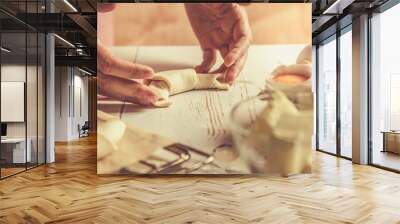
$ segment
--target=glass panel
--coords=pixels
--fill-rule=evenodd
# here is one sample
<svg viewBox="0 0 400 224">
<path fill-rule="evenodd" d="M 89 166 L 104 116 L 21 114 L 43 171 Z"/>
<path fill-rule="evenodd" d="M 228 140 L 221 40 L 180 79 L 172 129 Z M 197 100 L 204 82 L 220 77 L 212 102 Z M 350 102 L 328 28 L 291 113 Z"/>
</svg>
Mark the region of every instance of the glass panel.
<svg viewBox="0 0 400 224">
<path fill-rule="evenodd" d="M 351 30 L 340 37 L 340 62 L 341 66 L 340 89 L 340 109 L 341 131 L 341 155 L 347 157 L 352 158 L 352 34 Z"/>
<path fill-rule="evenodd" d="M 46 58 L 45 49 L 45 35 L 40 33 L 38 36 L 39 40 L 38 51 L 38 57 L 39 61 L 38 66 L 38 163 L 41 164 L 45 163 L 45 107 L 45 62 Z"/>
<path fill-rule="evenodd" d="M 375 15 L 372 19 L 372 47 L 372 75 L 371 86 L 372 90 L 371 107 L 372 109 L 371 114 L 372 128 L 371 132 L 372 136 L 372 163 L 393 169 L 400 170 L 400 107 L 399 103 L 400 87 L 400 64 L 398 58 L 398 52 L 400 52 L 400 34 L 396 28 L 400 19 L 400 3 L 392 8 L 380 14 Z"/>
<path fill-rule="evenodd" d="M 27 32 L 27 80 L 26 84 L 27 88 L 26 100 L 27 108 L 26 106 L 27 114 L 27 151 L 31 150 L 30 157 L 28 160 L 27 167 L 29 168 L 37 166 L 38 161 L 38 143 L 37 139 L 38 125 L 38 86 L 37 88 L 38 80 L 38 34 L 36 30 L 32 30 L 28 29 Z M 38 9 L 38 5 L 36 1 L 29 1 L 27 5 L 26 13 L 37 13 Z M 36 16 L 29 20 L 38 20 Z M 35 23 L 38 21 L 30 21 Z"/>
<path fill-rule="evenodd" d="M 26 33 L 1 33 L 1 39 L 2 47 L 8 49 L 7 51 L 1 50 L 1 65 L 1 119 L 4 130 L 3 136 L 1 141 L 2 177 L 8 176 L 25 170 L 26 160 L 30 158 L 30 150 L 26 151 L 26 134 L 25 111 L 26 70 Z"/>
<path fill-rule="evenodd" d="M 1 68 L 1 104 L 2 140 L 0 146 L 0 177 L 2 178 L 16 173 L 45 162 L 45 59 L 45 35 L 34 30 L 25 24 L 12 17 L 14 16 L 22 20 L 28 18 L 26 13 L 41 13 L 45 12 L 45 0 L 36 1 L 15 1 L 1 0 L 0 7 L 8 12 L 8 14 L 0 12 L 0 21 L 1 58 L 0 62 Z M 31 15 L 30 19 L 38 19 L 38 17 Z"/>
<path fill-rule="evenodd" d="M 38 87 L 37 89 L 38 69 L 37 64 L 38 60 L 37 51 L 37 44 L 38 38 L 36 32 L 27 33 L 28 43 L 28 51 L 27 75 L 27 83 L 26 81 L 27 89 L 27 93 L 26 97 L 27 105 L 27 141 L 28 145 L 27 149 L 31 151 L 30 156 L 28 160 L 28 168 L 32 167 L 37 165 L 37 156 L 38 158 L 37 149 L 38 151 L 37 142 L 38 123 L 37 116 L 37 99 Z"/>
<path fill-rule="evenodd" d="M 320 45 L 318 49 L 318 96 L 318 149 L 328 152 L 332 153 L 336 153 L 336 41 L 335 39 L 327 43 Z"/>
</svg>

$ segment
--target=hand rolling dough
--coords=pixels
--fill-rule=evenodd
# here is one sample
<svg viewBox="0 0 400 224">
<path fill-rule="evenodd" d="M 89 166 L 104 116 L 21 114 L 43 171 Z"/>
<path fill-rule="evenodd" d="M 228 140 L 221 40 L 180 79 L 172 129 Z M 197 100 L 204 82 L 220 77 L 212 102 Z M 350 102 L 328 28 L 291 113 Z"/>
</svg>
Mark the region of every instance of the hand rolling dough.
<svg viewBox="0 0 400 224">
<path fill-rule="evenodd" d="M 169 96 L 188 91 L 192 90 L 207 89 L 214 89 L 225 90 L 229 89 L 229 84 L 221 82 L 220 79 L 221 75 L 215 74 L 197 74 L 194 69 L 185 69 L 181 70 L 173 70 L 160 72 L 150 79 L 145 82 L 149 87 L 159 95 L 160 99 L 156 102 L 154 106 L 159 107 L 167 107 L 173 103 L 169 100 Z"/>
</svg>

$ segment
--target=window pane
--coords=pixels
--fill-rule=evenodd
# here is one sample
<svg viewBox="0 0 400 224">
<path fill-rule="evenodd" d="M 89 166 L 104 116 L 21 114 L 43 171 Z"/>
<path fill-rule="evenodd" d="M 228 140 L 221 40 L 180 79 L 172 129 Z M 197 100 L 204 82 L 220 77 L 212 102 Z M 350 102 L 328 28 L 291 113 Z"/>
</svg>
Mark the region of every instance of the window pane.
<svg viewBox="0 0 400 224">
<path fill-rule="evenodd" d="M 340 63 L 341 67 L 340 80 L 340 109 L 341 131 L 341 155 L 347 157 L 352 158 L 352 32 L 350 31 L 340 36 Z"/>
<path fill-rule="evenodd" d="M 27 19 L 34 23 L 39 22 L 34 20 L 39 19 L 34 14 L 39 13 L 43 13 L 45 9 L 45 0 L 36 0 L 34 1 L 0 1 L 0 7 L 9 13 L 0 12 L 2 23 L 0 23 L 0 31 L 1 57 L 0 63 L 1 69 L 1 105 L 0 109 L 2 113 L 1 121 L 2 125 L 2 140 L 0 146 L 0 166 L 1 178 L 23 171 L 45 161 L 45 70 L 43 65 L 45 65 L 45 35 L 20 21 Z M 21 20 L 15 19 L 7 13 L 18 16 Z"/>
<path fill-rule="evenodd" d="M 319 46 L 318 51 L 318 113 L 318 148 L 321 150 L 333 153 L 336 153 L 336 40 L 333 40 L 325 44 Z"/>
<path fill-rule="evenodd" d="M 400 113 L 399 109 L 400 81 L 400 65 L 399 60 L 400 44 L 398 40 L 400 40 L 400 34 L 396 28 L 400 19 L 400 3 L 392 8 L 380 14 L 375 15 L 372 19 L 372 47 L 372 78 L 371 83 L 372 93 L 371 106 L 372 110 L 371 114 L 372 128 L 372 163 L 393 169 L 400 170 Z"/>
<path fill-rule="evenodd" d="M 26 161 L 30 159 L 30 144 L 26 140 L 26 133 L 25 106 L 26 76 L 26 32 L 10 33 L 1 33 L 1 47 L 7 51 L 1 50 L 1 116 L 1 122 L 5 130 L 2 134 L 1 147 L 1 168 L 2 178 L 25 170 Z"/>
<path fill-rule="evenodd" d="M 37 165 L 37 118 L 37 74 L 38 70 L 37 65 L 38 60 L 37 53 L 37 32 L 27 32 L 27 44 L 28 51 L 27 60 L 27 78 L 26 82 L 27 90 L 27 97 L 26 101 L 27 105 L 26 109 L 27 113 L 27 138 L 31 153 L 27 164 L 28 168 L 33 167 Z"/>
</svg>

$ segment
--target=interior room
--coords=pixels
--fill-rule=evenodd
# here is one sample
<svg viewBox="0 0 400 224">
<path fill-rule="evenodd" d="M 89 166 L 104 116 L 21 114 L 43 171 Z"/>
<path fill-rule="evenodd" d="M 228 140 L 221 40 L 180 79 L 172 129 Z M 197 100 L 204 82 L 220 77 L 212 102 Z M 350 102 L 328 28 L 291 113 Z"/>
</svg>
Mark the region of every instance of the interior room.
<svg viewBox="0 0 400 224">
<path fill-rule="evenodd" d="M 372 144 L 371 163 L 380 166 L 400 171 L 399 140 L 399 130 L 400 126 L 399 113 L 399 102 L 396 97 L 399 93 L 399 80 L 400 68 L 395 58 L 395 55 L 399 47 L 395 42 L 399 36 L 399 33 L 392 30 L 395 21 L 399 21 L 400 6 L 398 5 L 380 14 L 374 14 L 371 20 L 372 38 L 371 49 L 374 53 L 371 59 L 372 63 L 371 74 L 371 115 L 371 138 Z"/>
<path fill-rule="evenodd" d="M 399 46 L 393 38 L 398 37 L 398 33 L 391 28 L 398 19 L 400 7 L 396 5 L 389 8 L 382 6 L 380 10 L 373 10 L 369 12 L 370 17 L 369 22 L 370 41 L 366 45 L 368 50 L 364 53 L 371 55 L 367 62 L 369 82 L 362 87 L 366 89 L 368 95 L 365 102 L 369 105 L 365 108 L 368 132 L 365 136 L 371 144 L 368 148 L 368 155 L 364 158 L 371 165 L 399 172 L 400 157 L 398 151 L 398 101 L 396 97 L 398 89 L 398 83 L 396 75 L 399 69 L 394 55 Z M 354 31 L 349 18 L 344 17 L 338 30 L 326 31 L 314 40 L 314 53 L 317 59 L 317 88 L 327 90 L 317 92 L 317 150 L 329 153 L 352 161 L 352 156 L 359 153 L 353 152 L 352 141 L 352 134 L 354 130 L 352 124 L 354 115 L 356 120 L 361 115 L 352 112 L 354 93 L 352 82 L 360 82 L 354 76 L 354 56 L 352 52 L 354 41 Z"/>
<path fill-rule="evenodd" d="M 0 167 L 1 179 L 35 167 L 45 163 L 46 159 L 45 146 L 45 60 L 45 35 L 33 27 L 29 27 L 15 21 L 12 30 L 8 29 L 2 25 L 1 32 L 1 134 L 2 138 L 1 143 L 1 163 Z M 8 14 L 1 12 L 2 21 L 11 19 Z M 34 12 L 36 8 L 29 6 L 28 11 Z"/>
<path fill-rule="evenodd" d="M 283 176 L 276 173 L 258 174 L 180 174 L 134 175 L 125 168 L 118 174 L 98 175 L 98 109 L 118 116 L 102 118 L 113 121 L 128 120 L 123 111 L 134 112 L 147 110 L 125 102 L 116 102 L 98 94 L 98 78 L 101 74 L 98 62 L 99 53 L 98 42 L 109 47 L 131 47 L 134 61 L 158 60 L 173 61 L 166 53 L 156 58 L 146 56 L 144 50 L 138 53 L 133 46 L 158 47 L 165 45 L 200 48 L 183 5 L 172 4 L 171 10 L 159 10 L 163 6 L 153 3 L 157 7 L 145 9 L 135 6 L 137 1 L 123 1 L 125 6 L 108 4 L 120 1 L 110 0 L 0 0 L 0 115 L 1 133 L 0 156 L 0 223 L 279 223 L 400 223 L 400 121 L 400 68 L 397 55 L 400 50 L 400 33 L 397 28 L 400 20 L 400 2 L 396 0 L 312 0 L 284 1 L 246 2 L 235 5 L 248 13 L 253 33 L 252 43 L 268 45 L 266 49 L 275 49 L 285 44 L 299 51 L 311 41 L 312 51 L 313 133 L 310 148 L 312 159 L 310 172 Z M 160 132 L 166 132 L 165 125 L 169 122 L 180 132 L 171 133 L 172 137 L 184 135 L 185 145 L 194 148 L 211 143 L 200 139 L 206 135 L 213 141 L 224 138 L 233 138 L 232 131 L 221 115 L 229 116 L 236 104 L 228 111 L 200 109 L 222 104 L 213 92 L 207 93 L 207 97 L 199 104 L 190 103 L 179 112 L 179 117 L 174 121 L 160 122 L 167 117 L 157 114 L 154 119 L 131 116 L 131 120 Z M 303 14 L 295 4 L 309 4 L 311 16 Z M 275 10 L 261 11 L 257 4 L 275 4 Z M 191 127 L 200 122 L 206 133 L 193 132 Z M 234 96 L 227 90 L 225 99 L 235 101 L 244 95 Z M 262 18 L 266 14 L 283 22 L 277 24 Z M 190 110 L 194 110 L 195 120 L 184 123 Z M 185 63 L 194 59 L 183 51 L 181 62 Z M 192 100 L 187 92 L 174 97 Z M 298 25 L 310 19 L 310 26 L 304 27 Z M 119 136 L 119 132 L 111 132 L 111 137 Z M 201 53 L 193 57 L 200 61 Z M 177 103 L 171 106 L 172 110 L 178 107 Z"/>
<path fill-rule="evenodd" d="M 72 141 L 86 136 L 95 129 L 95 122 L 90 124 L 89 110 L 95 110 L 93 106 L 89 107 L 89 97 L 95 96 L 95 56 L 90 56 L 93 51 L 93 43 L 80 25 L 73 20 L 82 19 L 78 13 L 63 20 L 60 12 L 78 12 L 77 6 L 83 12 L 89 12 L 88 20 L 90 20 L 90 12 L 96 11 L 95 2 L 84 2 L 75 6 L 56 1 L 2 1 L 0 14 L 2 19 L 1 30 L 1 132 L 2 138 L 0 176 L 1 180 L 8 177 L 55 160 L 54 147 L 55 143 Z M 44 22 L 50 18 L 54 22 L 51 24 Z M 61 22 L 66 20 L 68 24 L 64 27 Z M 48 32 L 55 32 L 50 39 Z M 77 60 L 77 58 L 85 58 L 85 60 Z"/>
</svg>

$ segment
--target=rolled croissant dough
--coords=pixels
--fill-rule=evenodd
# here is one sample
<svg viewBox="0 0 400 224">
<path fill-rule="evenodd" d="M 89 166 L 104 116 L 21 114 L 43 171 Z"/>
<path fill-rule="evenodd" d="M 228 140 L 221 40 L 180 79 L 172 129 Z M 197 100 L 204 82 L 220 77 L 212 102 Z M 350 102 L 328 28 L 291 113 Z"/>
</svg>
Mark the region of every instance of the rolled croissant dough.
<svg viewBox="0 0 400 224">
<path fill-rule="evenodd" d="M 169 107 L 172 103 L 169 98 L 169 96 L 188 91 L 192 90 L 207 89 L 212 89 L 225 90 L 229 89 L 229 84 L 220 82 L 221 74 L 199 74 L 193 69 L 185 69 L 181 70 L 172 70 L 160 72 L 150 79 L 145 82 L 149 87 L 159 95 L 159 100 L 153 106 L 160 107 Z"/>
</svg>

